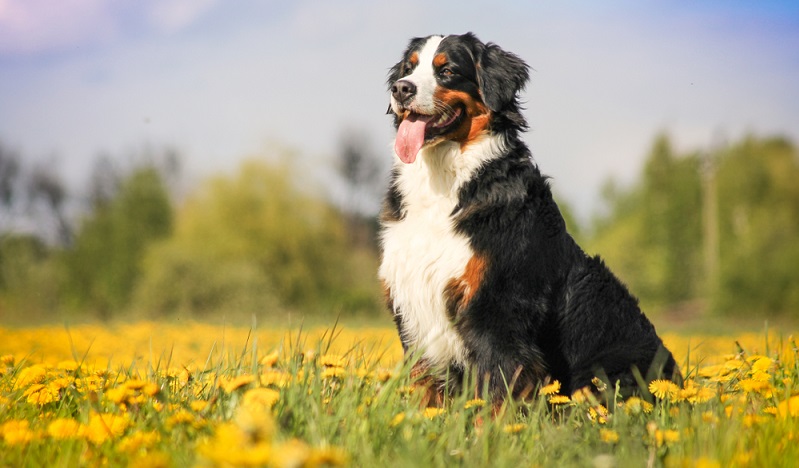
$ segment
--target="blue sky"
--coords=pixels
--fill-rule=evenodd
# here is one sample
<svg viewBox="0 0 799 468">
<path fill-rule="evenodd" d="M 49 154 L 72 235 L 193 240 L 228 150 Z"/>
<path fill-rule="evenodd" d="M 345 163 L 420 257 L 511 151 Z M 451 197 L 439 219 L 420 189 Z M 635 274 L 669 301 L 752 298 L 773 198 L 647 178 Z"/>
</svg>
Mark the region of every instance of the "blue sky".
<svg viewBox="0 0 799 468">
<path fill-rule="evenodd" d="M 243 158 L 266 154 L 277 144 L 294 148 L 320 166 L 331 163 L 341 132 L 352 129 L 369 133 L 377 154 L 390 160 L 392 126 L 384 114 L 388 99 L 384 84 L 387 69 L 397 60 L 410 37 L 470 31 L 523 57 L 534 70 L 524 97 L 530 130 L 526 138 L 542 171 L 552 176 L 555 190 L 585 218 L 596 208 L 599 189 L 608 176 L 629 183 L 636 175 L 655 134 L 666 130 L 681 151 L 704 148 L 751 133 L 787 135 L 799 144 L 799 2 L 672 1 L 668 2 L 512 2 L 500 4 L 459 1 L 425 2 L 312 1 L 274 2 L 203 0 L 0 0 L 0 141 L 29 158 L 52 161 L 77 190 L 85 179 L 94 158 L 101 152 L 122 157 L 146 145 L 169 145 L 181 150 L 188 175 L 195 179 L 219 170 L 232 171 Z"/>
</svg>

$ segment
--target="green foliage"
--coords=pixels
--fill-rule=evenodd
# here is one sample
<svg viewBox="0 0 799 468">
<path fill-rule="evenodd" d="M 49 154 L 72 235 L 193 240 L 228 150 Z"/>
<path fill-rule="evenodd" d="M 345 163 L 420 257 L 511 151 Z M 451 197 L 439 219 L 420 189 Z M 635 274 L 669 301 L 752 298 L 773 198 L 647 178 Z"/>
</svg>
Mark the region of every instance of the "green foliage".
<svg viewBox="0 0 799 468">
<path fill-rule="evenodd" d="M 64 252 L 63 261 L 67 274 L 66 293 L 76 307 L 94 310 L 103 318 L 107 318 L 128 306 L 132 290 L 140 275 L 142 254 L 150 243 L 169 234 L 172 228 L 173 216 L 171 204 L 160 175 L 155 168 L 146 166 L 135 170 L 122 182 L 117 193 L 107 202 L 97 204 L 92 212 L 81 224 L 72 248 Z"/>
<path fill-rule="evenodd" d="M 646 305 L 669 306 L 696 299 L 704 299 L 717 314 L 736 313 L 799 314 L 799 184 L 799 161 L 796 148 L 782 138 L 760 139 L 749 137 L 739 143 L 710 154 L 705 161 L 697 152 L 676 156 L 666 136 L 659 136 L 648 156 L 639 183 L 623 191 L 608 183 L 603 194 L 609 209 L 608 214 L 595 220 L 593 234 L 587 244 L 589 252 L 599 252 Z M 707 202 L 712 194 L 719 200 L 717 204 Z M 717 246 L 711 240 L 715 237 L 719 239 Z"/>
<path fill-rule="evenodd" d="M 716 311 L 743 313 L 761 312 L 769 313 L 789 312 L 799 317 L 799 183 L 799 159 L 796 148 L 786 140 L 778 138 L 760 140 L 748 138 L 718 155 L 719 222 L 720 226 L 720 279 L 713 298 Z"/>
<path fill-rule="evenodd" d="M 27 235 L 0 234 L 0 316 L 8 320 L 21 321 L 43 317 L 48 311 L 57 307 L 60 293 L 61 275 L 48 247 L 38 238 Z"/>
<path fill-rule="evenodd" d="M 378 289 L 374 277 L 374 253 L 357 250 L 348 245 L 344 223 L 340 214 L 314 196 L 298 190 L 293 175 L 287 166 L 275 167 L 253 161 L 244 164 L 235 178 L 217 177 L 206 182 L 178 213 L 175 235 L 154 247 L 145 260 L 145 275 L 137 294 L 138 305 L 151 314 L 194 313 L 202 316 L 220 312 L 238 314 L 263 313 L 275 315 L 287 309 L 312 313 L 341 306 L 349 312 L 360 309 L 374 310 L 377 306 Z"/>
</svg>

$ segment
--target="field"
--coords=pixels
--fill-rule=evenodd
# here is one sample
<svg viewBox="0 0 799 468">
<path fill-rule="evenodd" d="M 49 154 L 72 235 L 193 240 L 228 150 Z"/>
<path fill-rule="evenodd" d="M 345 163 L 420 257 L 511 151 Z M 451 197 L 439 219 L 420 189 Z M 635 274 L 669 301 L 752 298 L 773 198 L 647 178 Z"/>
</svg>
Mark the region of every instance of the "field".
<svg viewBox="0 0 799 468">
<path fill-rule="evenodd" d="M 473 392 L 453 397 L 443 408 L 420 408 L 421 391 L 411 383 L 394 330 L 386 328 L 316 328 L 305 331 L 248 329 L 195 323 L 165 324 L 147 322 L 104 327 L 87 325 L 70 327 L 0 328 L 0 466 L 337 466 L 716 466 L 799 466 L 799 364 L 795 339 L 769 331 L 722 337 L 668 334 L 663 337 L 688 377 L 683 387 L 656 380 L 648 389 L 658 397 L 622 399 L 606 388 L 607 400 L 598 400 L 590 394 L 560 395 L 557 382 L 541 388 L 531 401 L 510 403 L 497 414 Z"/>
</svg>

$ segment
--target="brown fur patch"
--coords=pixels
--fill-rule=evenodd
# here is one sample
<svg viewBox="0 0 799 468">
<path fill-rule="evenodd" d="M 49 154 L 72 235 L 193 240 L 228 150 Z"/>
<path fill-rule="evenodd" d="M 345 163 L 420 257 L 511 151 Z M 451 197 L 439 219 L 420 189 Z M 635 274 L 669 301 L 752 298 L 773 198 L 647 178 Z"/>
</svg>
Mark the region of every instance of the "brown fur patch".
<svg viewBox="0 0 799 468">
<path fill-rule="evenodd" d="M 434 57 L 433 62 L 432 62 L 435 67 L 439 67 L 442 66 L 448 62 L 448 59 L 445 53 L 439 53 Z"/>
<path fill-rule="evenodd" d="M 387 283 L 383 280 L 382 283 L 383 291 L 384 295 L 384 299 L 389 311 L 394 312 L 394 307 L 393 300 L 391 296 L 391 292 L 390 288 Z"/>
<path fill-rule="evenodd" d="M 486 260 L 480 256 L 474 255 L 467 263 L 463 274 L 458 278 L 452 278 L 445 287 L 444 294 L 446 302 L 446 309 L 448 316 L 451 321 L 455 321 L 458 317 L 466 308 L 476 293 L 483 279 L 487 265 Z"/>
<path fill-rule="evenodd" d="M 411 368 L 411 377 L 414 387 L 423 390 L 424 392 L 420 405 L 422 408 L 429 407 L 443 407 L 445 396 L 443 389 L 439 382 L 429 373 L 429 368 L 427 364 L 424 360 L 420 360 Z"/>
<path fill-rule="evenodd" d="M 464 106 L 464 116 L 461 125 L 447 135 L 443 135 L 443 137 L 450 140 L 459 142 L 462 150 L 481 136 L 489 131 L 490 119 L 490 110 L 481 102 L 475 99 L 467 93 L 443 88 L 439 88 L 436 92 L 434 98 L 454 108 Z"/>
<path fill-rule="evenodd" d="M 416 65 L 418 64 L 419 60 L 419 56 L 418 52 L 413 52 L 410 57 L 409 59 L 409 63 L 415 66 Z"/>
</svg>

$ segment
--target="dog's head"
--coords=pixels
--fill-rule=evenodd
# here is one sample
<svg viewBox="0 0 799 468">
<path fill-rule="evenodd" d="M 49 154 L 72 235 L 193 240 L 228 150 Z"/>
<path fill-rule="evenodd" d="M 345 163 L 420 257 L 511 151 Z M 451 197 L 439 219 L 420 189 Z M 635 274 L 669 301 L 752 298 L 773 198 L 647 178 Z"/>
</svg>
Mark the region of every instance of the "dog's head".
<svg viewBox="0 0 799 468">
<path fill-rule="evenodd" d="M 401 61 L 391 68 L 388 81 L 391 98 L 389 113 L 393 113 L 398 131 L 394 149 L 404 163 L 414 163 L 418 151 L 424 146 L 447 140 L 457 142 L 463 147 L 488 132 L 514 131 L 525 127 L 526 123 L 520 111 L 518 96 L 528 78 L 528 66 L 516 56 L 491 43 L 484 44 L 471 33 L 462 35 L 434 36 L 412 39 Z"/>
</svg>

